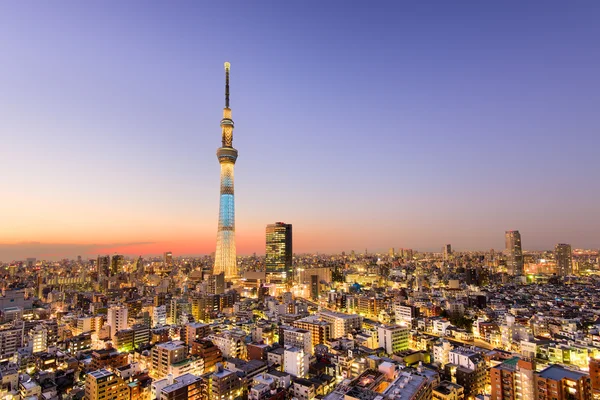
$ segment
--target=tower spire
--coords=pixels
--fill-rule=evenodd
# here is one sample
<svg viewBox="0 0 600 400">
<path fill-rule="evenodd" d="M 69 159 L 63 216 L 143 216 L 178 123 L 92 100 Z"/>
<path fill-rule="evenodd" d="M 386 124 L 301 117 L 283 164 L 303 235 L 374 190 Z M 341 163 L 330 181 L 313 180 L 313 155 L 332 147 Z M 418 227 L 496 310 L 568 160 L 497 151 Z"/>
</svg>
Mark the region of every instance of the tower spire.
<svg viewBox="0 0 600 400">
<path fill-rule="evenodd" d="M 229 108 L 229 79 L 230 65 L 229 61 L 224 63 L 225 71 L 225 108 Z"/>
<path fill-rule="evenodd" d="M 225 62 L 225 107 L 223 110 L 223 117 L 220 124 L 222 131 L 222 146 L 217 151 L 217 155 L 221 168 L 220 203 L 216 253 L 215 254 L 214 274 L 224 273 L 226 279 L 230 279 L 238 275 L 235 239 L 235 218 L 234 195 L 234 166 L 238 156 L 238 151 L 232 146 L 234 123 L 231 117 L 231 110 L 229 107 L 229 78 L 230 66 L 229 62 Z"/>
</svg>

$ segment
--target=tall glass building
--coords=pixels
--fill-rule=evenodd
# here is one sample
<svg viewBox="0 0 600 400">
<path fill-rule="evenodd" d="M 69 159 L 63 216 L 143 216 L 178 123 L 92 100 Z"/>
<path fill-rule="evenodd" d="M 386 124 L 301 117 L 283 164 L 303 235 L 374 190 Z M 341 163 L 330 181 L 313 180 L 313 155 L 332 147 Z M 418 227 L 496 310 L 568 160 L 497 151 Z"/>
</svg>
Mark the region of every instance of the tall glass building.
<svg viewBox="0 0 600 400">
<path fill-rule="evenodd" d="M 267 277 L 270 282 L 283 282 L 290 281 L 293 277 L 292 254 L 292 225 L 281 222 L 277 222 L 266 226 L 266 259 L 265 264 Z"/>
<path fill-rule="evenodd" d="M 510 275 L 518 276 L 522 276 L 524 273 L 524 262 L 522 250 L 521 240 L 521 236 L 519 231 L 505 231 L 505 249 L 507 256 L 507 270 Z"/>
</svg>

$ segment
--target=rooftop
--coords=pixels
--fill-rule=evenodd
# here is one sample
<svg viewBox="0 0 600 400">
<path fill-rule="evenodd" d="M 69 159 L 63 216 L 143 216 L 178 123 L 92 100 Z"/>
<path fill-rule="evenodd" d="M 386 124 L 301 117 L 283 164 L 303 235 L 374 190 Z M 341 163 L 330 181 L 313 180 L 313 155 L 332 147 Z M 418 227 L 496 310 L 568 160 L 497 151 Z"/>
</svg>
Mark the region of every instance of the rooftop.
<svg viewBox="0 0 600 400">
<path fill-rule="evenodd" d="M 176 378 L 174 383 L 162 389 L 162 392 L 168 393 L 189 385 L 202 379 L 201 377 L 191 374 L 187 373 Z"/>
<path fill-rule="evenodd" d="M 563 379 L 567 379 L 576 381 L 588 375 L 584 373 L 568 369 L 558 365 L 551 365 L 539 373 L 539 377 L 552 380 L 559 381 Z"/>
</svg>

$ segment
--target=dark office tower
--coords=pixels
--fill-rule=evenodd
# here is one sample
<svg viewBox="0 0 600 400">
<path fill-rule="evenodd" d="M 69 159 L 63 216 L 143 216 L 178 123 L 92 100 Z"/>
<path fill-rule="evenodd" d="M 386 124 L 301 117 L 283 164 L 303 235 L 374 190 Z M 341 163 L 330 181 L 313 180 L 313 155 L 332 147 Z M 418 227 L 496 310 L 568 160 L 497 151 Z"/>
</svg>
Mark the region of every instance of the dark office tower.
<svg viewBox="0 0 600 400">
<path fill-rule="evenodd" d="M 170 252 L 164 252 L 163 262 L 165 267 L 172 267 L 173 265 L 173 259 L 172 252 L 168 251 Z"/>
<path fill-rule="evenodd" d="M 145 271 L 143 271 L 143 265 L 142 258 L 140 255 L 136 260 L 134 266 L 134 270 L 137 274 L 141 274 Z"/>
<path fill-rule="evenodd" d="M 555 246 L 555 256 L 557 267 L 557 274 L 561 276 L 565 276 L 573 274 L 572 263 L 572 250 L 571 245 L 567 244 L 560 244 L 560 243 Z"/>
<path fill-rule="evenodd" d="M 293 278 L 292 263 L 292 225 L 281 222 L 267 225 L 266 230 L 266 258 L 265 263 L 267 276 L 271 282 L 282 282 L 291 280 Z"/>
<path fill-rule="evenodd" d="M 450 256 L 452 253 L 451 244 L 445 244 L 443 248 L 443 256 L 444 260 L 449 260 Z"/>
<path fill-rule="evenodd" d="M 522 251 L 521 238 L 519 231 L 505 231 L 505 248 L 507 256 L 507 270 L 510 275 L 518 276 L 522 276 L 524 273 L 524 264 Z"/>
<path fill-rule="evenodd" d="M 212 294 L 223 294 L 225 291 L 225 277 L 224 272 L 219 273 L 221 274 L 216 274 L 208 276 L 208 292 Z"/>
<path fill-rule="evenodd" d="M 96 265 L 97 267 L 98 276 L 109 276 L 110 272 L 110 256 L 106 255 L 107 256 L 98 256 Z"/>
<path fill-rule="evenodd" d="M 122 272 L 124 263 L 124 257 L 125 256 L 116 254 L 112 256 L 110 267 L 110 276 L 115 275 L 121 272 Z"/>
<path fill-rule="evenodd" d="M 319 294 L 319 276 L 317 275 L 312 275 L 310 276 L 311 288 L 311 298 L 314 300 L 318 300 Z"/>
</svg>

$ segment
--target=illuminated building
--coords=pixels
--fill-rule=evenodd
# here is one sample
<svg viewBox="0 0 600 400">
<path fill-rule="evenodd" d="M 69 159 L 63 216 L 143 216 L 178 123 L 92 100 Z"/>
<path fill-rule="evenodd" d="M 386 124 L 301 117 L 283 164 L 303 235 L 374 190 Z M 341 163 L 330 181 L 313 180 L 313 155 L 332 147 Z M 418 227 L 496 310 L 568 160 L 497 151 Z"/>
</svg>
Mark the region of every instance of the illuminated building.
<svg viewBox="0 0 600 400">
<path fill-rule="evenodd" d="M 128 328 L 128 310 L 126 306 L 113 306 L 108 309 L 107 318 L 107 323 L 111 328 L 111 338 L 114 338 L 117 332 L 117 331 Z"/>
<path fill-rule="evenodd" d="M 116 255 L 113 255 L 111 259 L 110 272 L 111 276 L 115 275 L 123 271 L 124 260 L 124 256 L 115 254 Z"/>
<path fill-rule="evenodd" d="M 298 348 L 302 350 L 307 354 L 310 355 L 313 353 L 312 339 L 312 333 L 308 330 L 299 328 L 291 327 L 286 327 L 283 331 L 284 340 L 283 341 L 284 345 Z"/>
<path fill-rule="evenodd" d="M 593 395 L 593 399 L 600 399 L 600 359 L 590 358 L 589 365 L 589 372 L 590 376 Z"/>
<path fill-rule="evenodd" d="M 324 344 L 331 338 L 331 334 L 332 324 L 328 322 L 317 319 L 319 318 L 315 315 L 296 320 L 291 323 L 294 327 L 302 329 L 307 330 L 311 332 L 312 342 L 313 346 L 319 344 Z"/>
<path fill-rule="evenodd" d="M 491 400 L 501 400 L 507 398 L 527 400 L 533 400 L 535 395 L 534 379 L 535 367 L 532 362 L 521 359 L 517 357 L 513 357 L 496 366 L 492 367 L 490 371 L 491 393 Z"/>
<path fill-rule="evenodd" d="M 443 259 L 447 261 L 450 257 L 452 253 L 451 244 L 445 244 L 443 248 Z"/>
<path fill-rule="evenodd" d="M 354 315 L 336 312 L 328 310 L 321 310 L 318 315 L 323 320 L 330 323 L 332 327 L 331 332 L 331 338 L 337 339 L 335 338 L 345 337 L 354 330 L 358 330 L 361 329 L 362 321 L 362 317 L 358 315 Z"/>
<path fill-rule="evenodd" d="M 231 118 L 231 110 L 229 106 L 229 77 L 230 65 L 227 61 L 225 64 L 226 82 L 225 89 L 225 107 L 223 111 L 223 119 L 221 120 L 222 136 L 222 146 L 217 151 L 217 156 L 221 167 L 220 180 L 220 203 L 217 242 L 215 257 L 214 274 L 225 273 L 225 278 L 230 279 L 238 275 L 236 255 L 235 232 L 234 184 L 234 166 L 238 156 L 238 152 L 232 145 L 234 124 Z"/>
<path fill-rule="evenodd" d="M 524 263 L 522 251 L 521 238 L 519 231 L 505 231 L 505 246 L 507 257 L 507 268 L 509 275 L 519 276 L 523 275 L 524 269 Z"/>
<path fill-rule="evenodd" d="M 538 400 L 577 400 L 592 399 L 592 394 L 590 376 L 584 373 L 568 369 L 558 365 L 552 365 L 537 374 L 535 378 L 536 396 Z"/>
<path fill-rule="evenodd" d="M 266 230 L 266 255 L 265 262 L 267 277 L 271 282 L 283 282 L 292 278 L 292 225 L 281 222 L 267 225 Z"/>
<path fill-rule="evenodd" d="M 168 251 L 169 252 L 164 252 L 163 257 L 164 266 L 167 267 L 172 267 L 173 265 L 173 259 L 172 252 Z"/>
<path fill-rule="evenodd" d="M 285 347 L 284 354 L 284 372 L 288 373 L 295 377 L 302 378 L 306 376 L 308 372 L 309 362 L 309 355 L 305 353 L 302 348 L 292 347 Z"/>
<path fill-rule="evenodd" d="M 129 398 L 129 392 L 127 386 L 122 378 L 109 371 L 104 369 L 100 369 L 92 372 L 86 375 L 85 390 L 85 399 L 88 400 L 125 400 Z"/>
<path fill-rule="evenodd" d="M 390 326 L 378 326 L 378 332 L 379 346 L 385 350 L 387 354 L 393 354 L 408 349 L 409 345 L 409 333 L 411 329 L 397 325 L 392 325 Z"/>
<path fill-rule="evenodd" d="M 178 376 L 172 381 L 174 382 L 160 390 L 160 400 L 199 400 L 205 398 L 205 394 L 203 392 L 203 384 L 204 386 L 203 378 L 189 373 Z"/>
<path fill-rule="evenodd" d="M 0 362 L 9 360 L 16 353 L 18 348 L 22 347 L 23 339 L 23 328 L 12 328 L 0 329 Z"/>
<path fill-rule="evenodd" d="M 451 382 L 447 381 L 442 381 L 438 386 L 432 389 L 432 400 L 464 400 L 464 388 L 461 386 Z"/>
<path fill-rule="evenodd" d="M 560 243 L 555 246 L 555 255 L 557 270 L 558 275 L 563 276 L 572 275 L 573 271 L 572 252 L 571 245 L 567 244 L 560 244 Z"/>
<path fill-rule="evenodd" d="M 110 274 L 110 258 L 107 254 L 106 256 L 98 256 L 97 259 L 96 269 L 99 276 L 109 276 Z"/>
<path fill-rule="evenodd" d="M 232 399 L 236 398 L 242 394 L 242 382 L 237 373 L 226 370 L 223 368 L 222 364 L 217 364 L 217 370 L 211 375 L 211 399 Z"/>
<path fill-rule="evenodd" d="M 162 378 L 170 373 L 170 365 L 178 363 L 185 359 L 187 355 L 187 347 L 183 341 L 172 341 L 155 345 L 152 349 L 152 368 L 155 377 Z"/>
</svg>

